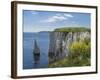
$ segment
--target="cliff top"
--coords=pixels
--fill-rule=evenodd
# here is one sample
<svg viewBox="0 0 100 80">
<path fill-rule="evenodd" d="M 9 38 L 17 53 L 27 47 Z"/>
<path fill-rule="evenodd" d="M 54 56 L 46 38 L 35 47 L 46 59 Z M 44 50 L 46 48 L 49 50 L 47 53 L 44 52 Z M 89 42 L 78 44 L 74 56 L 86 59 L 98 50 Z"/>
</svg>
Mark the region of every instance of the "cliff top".
<svg viewBox="0 0 100 80">
<path fill-rule="evenodd" d="M 89 28 L 79 27 L 66 27 L 62 28 L 58 28 L 53 31 L 56 31 L 59 32 L 57 31 L 62 32 L 82 32 L 89 31 L 90 33 L 90 29 Z"/>
</svg>

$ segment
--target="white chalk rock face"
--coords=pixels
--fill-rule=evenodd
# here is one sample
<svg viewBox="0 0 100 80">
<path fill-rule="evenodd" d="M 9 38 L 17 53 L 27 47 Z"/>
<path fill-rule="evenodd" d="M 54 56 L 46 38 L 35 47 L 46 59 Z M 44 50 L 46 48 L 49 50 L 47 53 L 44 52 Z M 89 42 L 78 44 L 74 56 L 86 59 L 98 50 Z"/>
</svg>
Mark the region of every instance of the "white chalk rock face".
<svg viewBox="0 0 100 80">
<path fill-rule="evenodd" d="M 49 61 L 50 63 L 55 61 L 59 59 L 61 59 L 67 56 L 68 56 L 69 52 L 69 46 L 70 46 L 72 42 L 79 40 L 84 40 L 85 38 L 89 38 L 90 40 L 91 36 L 91 32 L 87 31 L 83 32 L 51 32 L 50 34 L 50 38 L 49 53 Z"/>
</svg>

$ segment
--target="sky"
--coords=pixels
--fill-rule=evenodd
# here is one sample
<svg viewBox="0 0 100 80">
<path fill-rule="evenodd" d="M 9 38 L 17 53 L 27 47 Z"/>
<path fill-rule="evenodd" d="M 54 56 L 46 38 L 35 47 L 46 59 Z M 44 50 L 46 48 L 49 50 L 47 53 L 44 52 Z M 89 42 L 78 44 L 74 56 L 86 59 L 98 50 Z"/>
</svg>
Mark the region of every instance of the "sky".
<svg viewBox="0 0 100 80">
<path fill-rule="evenodd" d="M 48 31 L 55 31 L 53 30 L 57 28 L 70 27 L 83 27 L 90 28 L 90 24 L 91 20 L 90 22 L 91 18 L 90 20 L 91 16 L 90 13 L 83 13 L 67 12 L 62 12 L 48 11 L 44 11 L 28 10 L 23 10 L 23 31 L 26 32 L 33 32 Z"/>
</svg>

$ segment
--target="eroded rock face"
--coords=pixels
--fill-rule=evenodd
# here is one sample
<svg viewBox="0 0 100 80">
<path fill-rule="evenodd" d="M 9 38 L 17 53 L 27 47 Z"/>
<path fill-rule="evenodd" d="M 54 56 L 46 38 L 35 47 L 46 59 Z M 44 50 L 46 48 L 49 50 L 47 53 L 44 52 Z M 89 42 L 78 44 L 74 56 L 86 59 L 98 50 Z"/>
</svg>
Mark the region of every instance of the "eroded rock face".
<svg viewBox="0 0 100 80">
<path fill-rule="evenodd" d="M 56 61 L 56 60 L 64 58 L 66 56 L 68 56 L 69 52 L 69 47 L 72 42 L 79 40 L 84 40 L 86 38 L 90 38 L 91 36 L 90 37 L 91 33 L 87 31 L 88 32 L 52 32 L 50 33 L 50 37 L 49 52 L 49 61 L 50 63 Z"/>
</svg>

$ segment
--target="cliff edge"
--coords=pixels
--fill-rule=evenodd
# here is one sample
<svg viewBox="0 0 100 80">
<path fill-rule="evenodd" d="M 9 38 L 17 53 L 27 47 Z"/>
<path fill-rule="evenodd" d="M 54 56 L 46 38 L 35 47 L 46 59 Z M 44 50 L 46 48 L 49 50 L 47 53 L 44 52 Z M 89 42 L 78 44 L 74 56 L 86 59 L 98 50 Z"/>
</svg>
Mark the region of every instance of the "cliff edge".
<svg viewBox="0 0 100 80">
<path fill-rule="evenodd" d="M 90 29 L 84 28 L 63 28 L 59 29 L 54 29 L 56 30 L 50 33 L 50 37 L 49 52 L 49 63 L 55 62 L 55 61 L 63 58 L 69 55 L 70 54 L 69 50 L 69 46 L 72 45 L 70 44 L 76 41 L 78 41 L 83 40 L 87 38 L 90 39 L 91 38 L 91 34 Z"/>
</svg>

